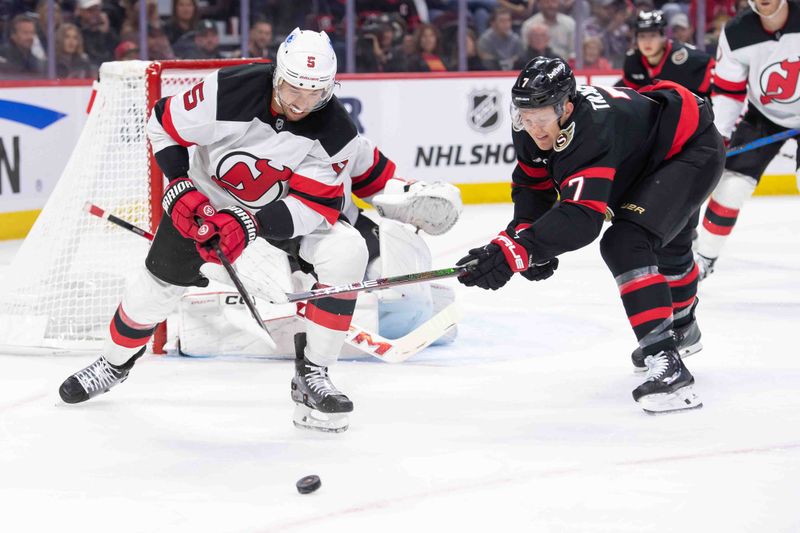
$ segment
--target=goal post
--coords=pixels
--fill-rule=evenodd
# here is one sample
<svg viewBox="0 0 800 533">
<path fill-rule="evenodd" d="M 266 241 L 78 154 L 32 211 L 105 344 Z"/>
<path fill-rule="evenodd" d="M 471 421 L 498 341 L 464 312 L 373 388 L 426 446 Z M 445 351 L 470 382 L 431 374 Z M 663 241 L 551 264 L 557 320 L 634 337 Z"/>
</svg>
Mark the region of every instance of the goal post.
<svg viewBox="0 0 800 533">
<path fill-rule="evenodd" d="M 146 136 L 146 124 L 153 106 L 161 97 L 174 95 L 197 84 L 208 74 L 219 68 L 264 60 L 223 60 L 128 61 L 106 63 L 101 66 L 99 80 L 94 86 L 88 118 L 71 156 L 39 216 L 8 269 L 0 293 L 0 345 L 57 350 L 98 349 L 106 337 L 110 321 L 122 295 L 127 277 L 144 262 L 149 245 L 147 241 L 88 214 L 82 208 L 89 201 L 139 226 L 155 231 L 162 214 L 161 201 L 164 178 L 158 167 Z M 158 328 L 152 344 L 154 353 L 162 353 L 167 331 L 163 325 Z"/>
</svg>

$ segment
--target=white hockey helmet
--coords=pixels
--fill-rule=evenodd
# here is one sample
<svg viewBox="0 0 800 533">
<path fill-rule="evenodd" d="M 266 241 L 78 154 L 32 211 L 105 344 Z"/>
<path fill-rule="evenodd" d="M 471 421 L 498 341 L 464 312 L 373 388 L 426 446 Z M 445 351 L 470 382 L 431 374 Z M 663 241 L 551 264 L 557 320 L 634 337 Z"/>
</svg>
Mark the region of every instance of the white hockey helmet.
<svg viewBox="0 0 800 533">
<path fill-rule="evenodd" d="M 332 98 L 337 68 L 337 59 L 330 40 L 326 33 L 295 28 L 280 46 L 277 53 L 275 74 L 273 78 L 273 87 L 277 90 L 281 83 L 285 82 L 297 88 L 315 90 L 323 90 L 319 100 L 310 111 L 321 109 Z"/>
</svg>

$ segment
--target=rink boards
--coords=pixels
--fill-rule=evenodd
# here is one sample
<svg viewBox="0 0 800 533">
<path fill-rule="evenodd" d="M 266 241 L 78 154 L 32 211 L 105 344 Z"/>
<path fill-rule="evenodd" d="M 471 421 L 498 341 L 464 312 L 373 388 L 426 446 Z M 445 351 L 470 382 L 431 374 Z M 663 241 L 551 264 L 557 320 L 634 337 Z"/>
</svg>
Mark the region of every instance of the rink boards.
<svg viewBox="0 0 800 533">
<path fill-rule="evenodd" d="M 514 73 L 488 73 L 407 74 L 341 76 L 341 84 L 336 93 L 350 113 L 360 132 L 376 142 L 384 153 L 396 162 L 399 175 L 415 179 L 447 181 L 459 185 L 466 203 L 510 202 L 509 179 L 516 159 L 510 135 L 509 99 Z M 45 203 L 69 158 L 85 121 L 91 86 L 89 81 L 66 80 L 53 82 L 0 82 L 0 239 L 23 238 Z M 769 167 L 756 194 L 798 194 L 794 173 L 794 141 L 790 141 Z M 613 86 L 619 75 L 585 72 L 578 76 L 578 82 Z"/>
</svg>

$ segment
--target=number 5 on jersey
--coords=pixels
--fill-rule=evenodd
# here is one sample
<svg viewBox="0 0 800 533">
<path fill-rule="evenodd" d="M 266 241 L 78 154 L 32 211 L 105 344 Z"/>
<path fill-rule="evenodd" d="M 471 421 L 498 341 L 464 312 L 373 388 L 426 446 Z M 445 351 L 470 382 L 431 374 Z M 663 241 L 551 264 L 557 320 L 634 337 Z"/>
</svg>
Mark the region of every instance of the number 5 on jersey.
<svg viewBox="0 0 800 533">
<path fill-rule="evenodd" d="M 187 111 L 194 109 L 198 103 L 204 101 L 203 86 L 203 82 L 196 85 L 189 91 L 184 94 L 184 106 Z"/>
</svg>

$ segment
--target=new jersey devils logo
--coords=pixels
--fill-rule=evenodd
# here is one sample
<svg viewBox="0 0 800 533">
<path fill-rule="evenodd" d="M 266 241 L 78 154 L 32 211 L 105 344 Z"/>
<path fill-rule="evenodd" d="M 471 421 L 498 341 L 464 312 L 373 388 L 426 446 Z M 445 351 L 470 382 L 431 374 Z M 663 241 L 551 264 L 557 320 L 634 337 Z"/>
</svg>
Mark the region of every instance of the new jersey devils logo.
<svg viewBox="0 0 800 533">
<path fill-rule="evenodd" d="M 767 66 L 762 72 L 760 78 L 760 86 L 762 94 L 760 98 L 761 103 L 765 105 L 775 102 L 775 103 L 786 104 L 792 103 L 800 99 L 800 92 L 798 89 L 798 79 L 800 76 L 800 58 L 793 61 L 786 59 Z"/>
<path fill-rule="evenodd" d="M 225 155 L 219 162 L 216 169 L 216 175 L 211 179 L 235 199 L 247 207 L 252 208 L 260 208 L 281 198 L 292 173 L 291 168 L 285 167 L 279 169 L 274 167 L 269 159 L 261 159 L 252 154 L 238 150 Z"/>
</svg>

